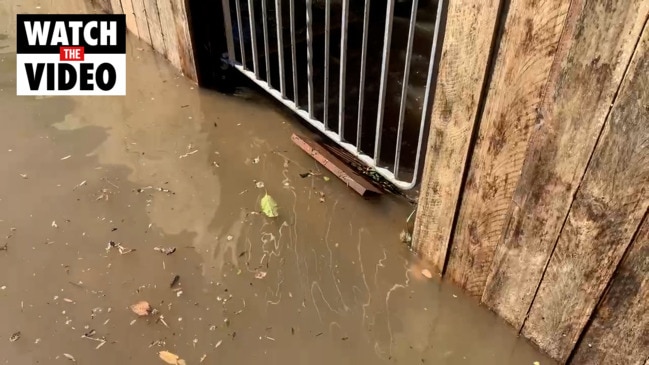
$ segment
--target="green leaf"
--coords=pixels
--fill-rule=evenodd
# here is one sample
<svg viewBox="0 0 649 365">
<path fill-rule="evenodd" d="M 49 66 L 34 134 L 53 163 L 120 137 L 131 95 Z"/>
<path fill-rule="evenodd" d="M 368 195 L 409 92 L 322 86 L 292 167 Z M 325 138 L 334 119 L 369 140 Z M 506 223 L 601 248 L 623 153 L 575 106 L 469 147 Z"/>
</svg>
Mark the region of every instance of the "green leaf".
<svg viewBox="0 0 649 365">
<path fill-rule="evenodd" d="M 278 208 L 277 204 L 273 198 L 269 195 L 265 194 L 266 195 L 262 198 L 260 203 L 262 211 L 265 215 L 272 218 L 278 216 Z"/>
</svg>

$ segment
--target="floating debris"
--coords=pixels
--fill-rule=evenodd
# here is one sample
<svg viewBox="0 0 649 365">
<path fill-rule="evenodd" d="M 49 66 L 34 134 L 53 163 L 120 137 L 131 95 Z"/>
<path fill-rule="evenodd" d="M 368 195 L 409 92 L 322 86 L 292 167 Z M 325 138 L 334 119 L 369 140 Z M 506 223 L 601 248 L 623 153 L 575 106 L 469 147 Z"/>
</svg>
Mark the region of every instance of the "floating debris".
<svg viewBox="0 0 649 365">
<path fill-rule="evenodd" d="M 253 164 L 258 164 L 260 161 L 260 159 L 258 155 L 257 157 L 255 157 L 252 161 Z"/>
<path fill-rule="evenodd" d="M 162 248 L 164 247 L 154 247 L 154 250 L 157 251 L 166 255 L 170 255 L 177 251 L 175 247 Z"/>
<path fill-rule="evenodd" d="M 121 243 L 115 243 L 117 242 L 110 240 L 106 248 L 107 252 L 111 250 L 113 248 L 117 248 L 120 254 L 124 255 L 133 252 L 137 250 L 135 249 L 128 249 L 121 245 Z"/>
<path fill-rule="evenodd" d="M 71 361 L 76 362 L 76 359 L 71 354 L 65 353 L 62 355 Z"/>
<path fill-rule="evenodd" d="M 137 303 L 130 306 L 131 311 L 138 315 L 139 316 L 147 316 L 153 313 L 153 309 L 150 304 L 146 301 L 141 301 Z"/>
<path fill-rule="evenodd" d="M 54 228 L 58 228 L 58 226 L 56 222 L 54 221 L 52 221 L 51 226 Z"/>
<path fill-rule="evenodd" d="M 28 175 L 26 174 L 20 174 L 20 176 L 24 179 L 28 179 Z"/>
<path fill-rule="evenodd" d="M 180 276 L 179 275 L 175 275 L 171 282 L 170 287 L 172 288 L 178 284 L 180 279 Z"/>
<path fill-rule="evenodd" d="M 404 229 L 400 233 L 400 241 L 403 243 L 409 244 L 412 242 L 412 238 L 411 234 Z"/>
<path fill-rule="evenodd" d="M 431 279 L 433 276 L 429 269 L 423 269 L 422 271 L 421 269 L 421 274 L 425 277 L 429 279 Z"/>
<path fill-rule="evenodd" d="M 216 343 L 215 348 L 215 349 L 221 346 L 221 345 L 223 341 L 224 340 L 220 340 Z"/>
<path fill-rule="evenodd" d="M 21 332 L 19 331 L 17 331 L 10 336 L 9 341 L 12 342 L 16 342 L 21 336 Z"/>
<path fill-rule="evenodd" d="M 159 354 L 160 359 L 167 363 L 167 364 L 174 365 L 184 365 L 187 363 L 177 355 L 168 351 L 160 351 Z"/>
<path fill-rule="evenodd" d="M 268 272 L 262 271 L 257 271 L 255 274 L 255 278 L 258 279 L 262 279 L 266 277 L 267 273 Z"/>
<path fill-rule="evenodd" d="M 180 159 L 185 158 L 198 152 L 198 150 L 193 150 L 191 151 L 179 156 Z"/>
<path fill-rule="evenodd" d="M 68 155 L 60 159 L 61 161 L 66 160 L 72 157 L 70 156 L 72 155 Z"/>
<path fill-rule="evenodd" d="M 146 186 L 147 187 L 139 188 L 138 188 L 134 190 L 138 193 L 141 193 L 147 190 L 153 190 L 170 194 L 175 195 L 175 193 L 168 189 L 160 187 Z"/>
<path fill-rule="evenodd" d="M 262 212 L 268 217 L 273 218 L 278 216 L 278 206 L 274 199 L 269 195 L 266 193 L 263 198 L 262 198 L 260 203 Z"/>
<path fill-rule="evenodd" d="M 203 363 L 204 359 L 205 360 L 207 356 L 207 354 L 203 354 L 200 360 L 199 359 L 199 363 Z"/>
<path fill-rule="evenodd" d="M 166 345 L 166 342 L 163 340 L 156 340 L 151 343 L 150 342 L 149 348 L 156 346 L 161 347 Z"/>
<path fill-rule="evenodd" d="M 257 181 L 255 184 L 256 187 L 260 189 L 265 187 L 265 185 L 263 181 Z"/>
<path fill-rule="evenodd" d="M 75 190 L 81 187 L 86 185 L 87 184 L 87 180 L 85 180 L 75 186 L 73 189 L 74 190 Z"/>
</svg>

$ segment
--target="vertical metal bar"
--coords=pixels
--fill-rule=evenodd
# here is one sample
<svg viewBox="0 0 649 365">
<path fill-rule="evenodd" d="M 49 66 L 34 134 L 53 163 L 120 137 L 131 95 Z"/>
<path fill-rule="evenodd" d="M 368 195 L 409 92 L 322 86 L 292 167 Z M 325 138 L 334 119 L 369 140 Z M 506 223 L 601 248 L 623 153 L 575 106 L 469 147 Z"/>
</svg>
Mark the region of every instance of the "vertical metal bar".
<svg viewBox="0 0 649 365">
<path fill-rule="evenodd" d="M 228 54 L 228 59 L 231 63 L 235 63 L 235 55 L 233 34 L 231 14 L 230 5 L 230 0 L 222 0 L 222 5 L 224 20 L 224 24 L 226 35 L 227 50 Z"/>
<path fill-rule="evenodd" d="M 279 68 L 280 86 L 280 91 L 283 98 L 286 98 L 285 66 L 284 61 L 283 31 L 282 18 L 282 11 L 281 0 L 275 0 L 275 12 L 277 33 L 278 55 Z"/>
<path fill-rule="evenodd" d="M 405 65 L 401 96 L 398 122 L 396 146 L 395 150 L 394 175 L 398 178 L 403 133 L 405 112 L 406 106 L 408 86 L 412 57 L 412 50 L 416 28 L 416 24 L 418 4 L 418 0 L 412 0 L 412 6 L 409 29 L 408 39 L 406 53 Z"/>
<path fill-rule="evenodd" d="M 386 22 L 382 63 L 382 68 L 380 82 L 380 87 L 377 118 L 374 154 L 374 160 L 376 165 L 379 166 L 382 131 L 386 95 L 387 81 L 389 66 L 390 52 L 394 10 L 395 0 L 388 0 L 388 3 L 386 11 Z"/>
<path fill-rule="evenodd" d="M 361 60 L 360 76 L 359 95 L 358 113 L 357 130 L 357 139 L 356 144 L 358 151 L 361 148 L 362 132 L 363 110 L 364 106 L 364 100 L 365 80 L 366 74 L 367 52 L 368 36 L 369 24 L 370 0 L 365 0 L 364 17 L 363 26 Z"/>
<path fill-rule="evenodd" d="M 235 5 L 237 20 L 237 25 L 239 38 L 241 57 L 241 63 L 245 70 L 246 66 L 245 47 L 244 42 L 243 29 L 241 13 L 240 0 L 235 0 Z"/>
<path fill-rule="evenodd" d="M 408 189 L 414 187 L 417 181 L 421 162 L 421 157 L 423 150 L 425 128 L 426 124 L 431 122 L 430 108 L 431 104 L 431 98 L 434 98 L 437 77 L 436 70 L 437 55 L 442 44 L 439 39 L 442 25 L 442 16 L 445 15 L 444 10 L 447 0 L 440 0 L 437 5 L 437 12 L 435 20 L 435 27 L 429 63 L 428 74 L 421 118 L 415 162 L 414 176 L 411 182 L 407 187 Z"/>
<path fill-rule="evenodd" d="M 290 30 L 291 44 L 292 66 L 293 87 L 294 97 L 294 103 L 297 109 L 299 107 L 298 89 L 297 76 L 297 71 L 296 50 L 295 27 L 295 11 L 294 0 L 290 0 L 289 4 L 290 6 Z"/>
<path fill-rule="evenodd" d="M 325 130 L 328 130 L 328 121 L 329 99 L 329 70 L 330 48 L 330 36 L 331 14 L 331 0 L 326 0 L 325 7 L 325 43 L 324 78 L 324 105 L 323 118 L 324 126 Z"/>
<path fill-rule="evenodd" d="M 340 52 L 340 70 L 339 93 L 339 133 L 341 140 L 344 140 L 344 130 L 345 108 L 346 71 L 347 53 L 348 24 L 349 6 L 349 0 L 343 0 L 342 7 L 341 41 Z"/>
<path fill-rule="evenodd" d="M 268 18 L 267 7 L 267 0 L 262 0 L 262 16 L 263 28 L 264 44 L 266 76 L 266 81 L 270 87 L 271 83 L 270 62 L 269 41 L 267 16 Z"/>
<path fill-rule="evenodd" d="M 308 91 L 308 112 L 310 117 L 314 119 L 314 96 L 313 73 L 313 29 L 312 0 L 306 0 L 307 45 L 307 69 Z"/>
<path fill-rule="evenodd" d="M 256 32 L 256 27 L 255 22 L 256 24 L 254 13 L 254 4 L 255 0 L 248 0 L 249 20 L 250 29 L 251 35 L 252 51 L 253 57 L 253 70 L 257 78 L 259 78 L 258 55 L 257 43 Z"/>
</svg>

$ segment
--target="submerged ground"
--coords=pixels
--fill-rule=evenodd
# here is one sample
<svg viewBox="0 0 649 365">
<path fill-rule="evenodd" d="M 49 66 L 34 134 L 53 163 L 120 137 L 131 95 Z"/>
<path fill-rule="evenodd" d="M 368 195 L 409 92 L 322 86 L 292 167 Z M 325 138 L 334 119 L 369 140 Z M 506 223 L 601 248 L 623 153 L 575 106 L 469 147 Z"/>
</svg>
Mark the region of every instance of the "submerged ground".
<svg viewBox="0 0 649 365">
<path fill-rule="evenodd" d="M 157 353 L 164 350 L 180 355 L 189 364 L 420 364 L 545 364 L 550 363 L 495 316 L 450 286 L 421 276 L 421 267 L 398 238 L 412 207 L 397 199 L 363 200 L 329 175 L 289 141 L 293 131 L 304 131 L 297 121 L 254 93 L 249 98 L 231 97 L 195 88 L 141 42 L 128 38 L 128 97 L 16 97 L 15 92 L 15 13 L 87 12 L 81 2 L 0 0 L 0 363 L 13 364 L 163 364 Z M 259 214 L 259 200 L 267 191 L 279 204 L 279 218 L 272 219 Z M 144 299 L 156 309 L 157 314 L 138 318 L 128 307 Z M 176 248 L 169 256 L 154 248 Z M 108 248 L 110 240 L 124 248 Z"/>
</svg>

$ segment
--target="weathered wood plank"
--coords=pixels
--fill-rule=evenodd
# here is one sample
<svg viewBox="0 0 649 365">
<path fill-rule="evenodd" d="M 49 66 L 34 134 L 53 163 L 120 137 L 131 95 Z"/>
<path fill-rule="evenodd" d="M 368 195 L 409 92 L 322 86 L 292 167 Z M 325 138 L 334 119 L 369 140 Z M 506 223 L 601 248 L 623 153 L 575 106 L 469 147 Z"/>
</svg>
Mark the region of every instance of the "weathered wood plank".
<svg viewBox="0 0 649 365">
<path fill-rule="evenodd" d="M 538 120 L 537 109 L 540 105 L 571 0 L 548 0 L 544 1 L 511 1 L 509 12 L 493 78 L 487 98 L 474 153 L 472 157 L 455 233 L 452 242 L 447 271 L 449 278 L 464 288 L 470 295 L 478 297 L 482 295 L 497 244 L 501 242 L 511 204 L 511 199 L 522 168 L 531 130 Z"/>
<path fill-rule="evenodd" d="M 178 40 L 178 51 L 180 62 L 180 69 L 185 76 L 194 81 L 197 81 L 197 77 L 193 53 L 191 37 L 188 18 L 184 0 L 172 0 L 171 5 L 175 20 L 175 26 L 176 36 Z"/>
<path fill-rule="evenodd" d="M 458 0 L 448 3 L 446 33 L 439 65 L 438 78 L 432 113 L 431 128 L 427 151 L 413 240 L 415 249 L 441 272 L 444 266 L 454 214 L 456 208 L 470 140 L 473 130 L 489 57 L 500 5 L 500 0 L 479 1 L 465 0 Z"/>
<path fill-rule="evenodd" d="M 550 78 L 548 90 L 540 111 L 542 125 L 533 134 L 522 175 L 515 193 L 513 212 L 504 235 L 504 241 L 498 248 L 482 299 L 484 303 L 519 330 L 531 304 L 579 183 L 583 175 L 616 92 L 621 82 L 649 12 L 649 2 L 645 0 L 616 0 L 607 2 L 575 0 L 572 4 L 558 53 Z"/>
<path fill-rule="evenodd" d="M 137 21 L 136 21 L 132 3 L 132 0 L 120 0 L 121 5 L 126 18 L 127 29 L 131 32 L 137 37 L 139 38 L 140 36 L 138 29 Z"/>
<path fill-rule="evenodd" d="M 148 44 L 151 44 L 151 38 L 147 18 L 148 20 L 148 15 L 145 9 L 144 0 L 131 0 L 133 9 L 133 11 L 138 30 L 139 38 Z"/>
<path fill-rule="evenodd" d="M 160 20 L 160 16 L 159 14 L 157 0 L 144 0 L 144 4 L 147 15 L 147 21 L 150 33 L 151 43 L 152 47 L 159 53 L 166 56 L 166 49 L 163 35 Z"/>
<path fill-rule="evenodd" d="M 162 34 L 164 38 L 165 47 L 166 51 L 165 55 L 172 65 L 179 69 L 181 69 L 178 38 L 176 31 L 175 17 L 173 13 L 173 9 L 171 3 L 174 0 L 157 0 L 157 3 L 160 20 Z"/>
<path fill-rule="evenodd" d="M 583 336 L 572 360 L 572 364 L 633 364 L 642 365 L 649 355 L 649 219 L 645 218 L 644 222 L 617 270 L 602 301 L 598 306 L 591 322 Z"/>
<path fill-rule="evenodd" d="M 568 357 L 612 275 L 649 205 L 649 144 L 649 36 L 649 31 L 645 30 L 620 91 L 605 125 L 582 182 L 579 188 L 527 319 L 521 332 L 560 362 Z"/>
<path fill-rule="evenodd" d="M 114 14 L 123 14 L 124 12 L 122 8 L 121 1 L 119 0 L 110 0 L 111 7 L 110 12 Z"/>
</svg>

